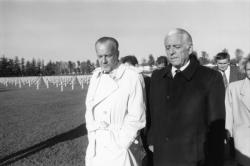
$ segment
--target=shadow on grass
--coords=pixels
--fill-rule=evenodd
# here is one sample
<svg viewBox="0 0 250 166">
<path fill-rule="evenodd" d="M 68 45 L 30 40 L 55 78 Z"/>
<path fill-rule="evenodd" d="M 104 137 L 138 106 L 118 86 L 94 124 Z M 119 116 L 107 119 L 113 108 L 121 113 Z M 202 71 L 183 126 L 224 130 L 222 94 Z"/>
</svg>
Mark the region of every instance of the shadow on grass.
<svg viewBox="0 0 250 166">
<path fill-rule="evenodd" d="M 17 89 L 16 87 L 16 89 L 12 88 L 0 88 L 0 94 L 2 92 L 13 91 Z"/>
<path fill-rule="evenodd" d="M 31 147 L 19 151 L 9 155 L 1 159 L 0 160 L 0 166 L 2 166 L 10 164 L 18 160 L 22 159 L 31 155 L 37 152 L 46 148 L 51 147 L 59 143 L 74 139 L 85 135 L 87 134 L 86 125 L 85 123 L 69 131 L 56 136 L 47 140 L 37 144 Z"/>
</svg>

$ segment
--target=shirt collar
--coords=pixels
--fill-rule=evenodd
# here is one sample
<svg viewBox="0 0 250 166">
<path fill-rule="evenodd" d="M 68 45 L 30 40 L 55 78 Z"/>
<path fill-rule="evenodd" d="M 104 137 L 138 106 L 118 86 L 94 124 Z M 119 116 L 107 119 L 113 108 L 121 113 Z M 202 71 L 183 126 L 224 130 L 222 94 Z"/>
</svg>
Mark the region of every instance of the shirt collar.
<svg viewBox="0 0 250 166">
<path fill-rule="evenodd" d="M 223 72 L 224 71 L 219 70 L 221 74 L 225 73 L 226 76 L 229 81 L 230 71 L 230 64 L 227 69 Z"/>
<path fill-rule="evenodd" d="M 194 58 L 193 59 L 190 55 L 190 64 L 187 63 L 187 67 L 185 64 L 186 68 L 185 66 L 183 70 L 181 73 L 184 77 L 185 78 L 188 80 L 191 80 L 192 77 L 199 66 L 199 62 Z M 172 66 L 171 64 L 165 69 L 164 70 L 162 76 L 164 77 L 169 76 L 167 77 L 172 77 Z"/>
<path fill-rule="evenodd" d="M 188 66 L 190 64 L 190 60 L 188 60 L 188 62 L 183 66 L 179 69 L 175 68 L 177 67 L 172 66 L 171 72 L 173 77 L 175 76 L 176 72 L 176 70 L 184 71 Z"/>
</svg>

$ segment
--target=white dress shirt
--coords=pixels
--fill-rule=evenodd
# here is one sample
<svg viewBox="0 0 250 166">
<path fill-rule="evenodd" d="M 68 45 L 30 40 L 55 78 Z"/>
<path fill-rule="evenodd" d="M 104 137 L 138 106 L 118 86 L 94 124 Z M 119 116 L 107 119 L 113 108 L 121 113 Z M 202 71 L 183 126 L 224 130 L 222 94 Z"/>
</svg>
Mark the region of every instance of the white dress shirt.
<svg viewBox="0 0 250 166">
<path fill-rule="evenodd" d="M 175 68 L 177 67 L 172 66 L 171 72 L 173 77 L 175 76 L 176 72 L 176 70 L 180 70 L 181 71 L 185 70 L 188 66 L 190 62 L 190 59 L 186 64 L 179 69 Z"/>
<path fill-rule="evenodd" d="M 230 66 L 228 66 L 228 67 L 224 72 L 226 76 L 228 82 L 229 84 L 230 71 Z M 223 71 L 219 70 L 222 75 L 223 77 Z"/>
</svg>

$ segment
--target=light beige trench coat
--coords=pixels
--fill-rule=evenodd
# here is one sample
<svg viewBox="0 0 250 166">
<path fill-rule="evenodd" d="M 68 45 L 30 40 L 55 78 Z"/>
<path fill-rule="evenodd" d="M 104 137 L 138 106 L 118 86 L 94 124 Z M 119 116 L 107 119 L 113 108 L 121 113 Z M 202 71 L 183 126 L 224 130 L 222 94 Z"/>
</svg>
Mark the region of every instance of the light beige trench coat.
<svg viewBox="0 0 250 166">
<path fill-rule="evenodd" d="M 234 139 L 235 143 L 235 147 L 237 151 L 238 151 L 245 156 L 250 158 L 250 80 L 246 78 L 243 80 L 237 81 L 229 84 L 229 86 L 226 92 L 225 102 L 226 108 L 226 128 Z"/>
<path fill-rule="evenodd" d="M 87 166 L 136 166 L 140 165 L 141 159 L 135 157 L 129 148 L 132 143 L 138 134 L 138 131 L 144 127 L 146 122 L 145 116 L 145 100 L 144 83 L 142 75 L 137 72 L 132 67 L 126 66 L 121 64 L 118 68 L 113 71 L 110 75 L 102 73 L 100 68 L 95 70 L 91 79 L 86 99 L 86 112 L 85 117 L 89 143 L 86 152 L 85 161 Z M 108 127 L 101 129 L 101 122 L 107 123 Z"/>
</svg>

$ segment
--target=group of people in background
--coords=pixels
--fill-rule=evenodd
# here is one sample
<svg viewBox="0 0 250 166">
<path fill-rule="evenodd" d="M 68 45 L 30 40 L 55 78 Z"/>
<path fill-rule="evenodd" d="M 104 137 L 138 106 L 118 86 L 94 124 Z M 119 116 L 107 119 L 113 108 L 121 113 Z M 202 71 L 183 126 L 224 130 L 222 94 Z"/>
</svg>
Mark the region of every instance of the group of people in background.
<svg viewBox="0 0 250 166">
<path fill-rule="evenodd" d="M 243 75 L 236 66 L 230 66 L 230 57 L 228 53 L 222 52 L 216 55 L 217 67 L 213 69 L 200 65 L 198 61 L 193 54 L 193 44 L 191 35 L 184 29 L 177 28 L 172 30 L 165 36 L 164 43 L 167 56 L 162 56 L 157 59 L 158 70 L 153 71 L 151 77 L 143 75 L 136 67 L 138 62 L 135 56 L 127 56 L 119 59 L 119 44 L 117 40 L 111 37 L 102 37 L 96 41 L 95 48 L 100 67 L 93 72 L 86 99 L 86 111 L 85 116 L 88 135 L 88 145 L 85 158 L 86 166 L 153 166 L 223 166 L 226 158 L 227 150 L 230 157 L 235 158 L 238 166 L 250 166 L 250 57 L 245 58 L 242 64 Z"/>
</svg>

